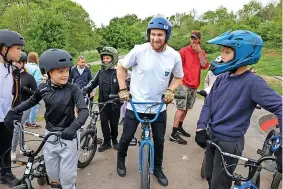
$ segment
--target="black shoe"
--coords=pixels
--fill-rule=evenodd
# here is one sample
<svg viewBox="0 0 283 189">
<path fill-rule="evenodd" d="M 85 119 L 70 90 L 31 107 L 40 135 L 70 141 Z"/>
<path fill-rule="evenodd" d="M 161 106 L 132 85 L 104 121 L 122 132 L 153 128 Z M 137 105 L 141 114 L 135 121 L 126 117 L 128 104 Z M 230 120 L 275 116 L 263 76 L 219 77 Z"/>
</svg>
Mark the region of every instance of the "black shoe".
<svg viewBox="0 0 283 189">
<path fill-rule="evenodd" d="M 186 145 L 187 143 L 187 141 L 182 138 L 177 131 L 176 133 L 172 133 L 170 137 L 170 141 L 177 142 L 179 144 L 181 144 Z"/>
<path fill-rule="evenodd" d="M 110 142 L 105 142 L 98 148 L 98 152 L 103 152 L 108 149 L 111 149 L 112 147 Z"/>
<path fill-rule="evenodd" d="M 19 182 L 19 179 L 16 178 L 15 175 L 14 175 L 10 172 L 6 172 L 6 173 L 1 175 L 1 184 L 6 184 L 11 188 L 19 184 L 20 180 Z"/>
<path fill-rule="evenodd" d="M 112 141 L 113 149 L 118 150 L 119 144 L 118 146 L 118 141 L 116 140 L 114 140 Z"/>
<path fill-rule="evenodd" d="M 120 177 L 124 177 L 126 174 L 125 159 L 125 157 L 120 157 L 122 156 L 117 155 L 117 172 Z"/>
<path fill-rule="evenodd" d="M 184 136 L 187 137 L 191 137 L 191 135 L 182 128 L 184 127 L 178 127 L 178 132 Z"/>
<path fill-rule="evenodd" d="M 154 169 L 153 175 L 157 178 L 160 185 L 164 186 L 168 186 L 168 180 L 166 176 L 164 174 L 162 170 L 162 168 L 156 167 Z"/>
<path fill-rule="evenodd" d="M 124 118 L 122 118 L 119 124 L 119 125 L 123 125 L 124 123 Z"/>
</svg>

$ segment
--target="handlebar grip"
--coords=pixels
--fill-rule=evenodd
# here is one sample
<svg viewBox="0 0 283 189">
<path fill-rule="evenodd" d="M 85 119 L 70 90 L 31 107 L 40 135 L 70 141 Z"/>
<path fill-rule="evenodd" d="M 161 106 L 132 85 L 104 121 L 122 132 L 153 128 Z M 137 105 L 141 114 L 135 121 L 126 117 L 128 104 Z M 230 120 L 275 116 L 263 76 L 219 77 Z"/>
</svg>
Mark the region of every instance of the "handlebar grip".
<svg viewBox="0 0 283 189">
<path fill-rule="evenodd" d="M 110 94 L 109 97 L 111 99 L 119 98 L 119 95 L 117 94 Z"/>
<path fill-rule="evenodd" d="M 186 99 L 186 96 L 184 95 L 174 95 L 174 98 L 177 99 Z"/>
</svg>

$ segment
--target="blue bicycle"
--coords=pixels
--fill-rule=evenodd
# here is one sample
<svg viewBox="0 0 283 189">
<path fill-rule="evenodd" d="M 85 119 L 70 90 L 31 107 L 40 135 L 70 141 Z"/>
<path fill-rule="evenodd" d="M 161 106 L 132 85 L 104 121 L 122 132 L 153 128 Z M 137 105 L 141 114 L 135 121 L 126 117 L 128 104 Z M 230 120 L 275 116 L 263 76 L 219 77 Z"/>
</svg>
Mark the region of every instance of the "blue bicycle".
<svg viewBox="0 0 283 189">
<path fill-rule="evenodd" d="M 222 150 L 218 145 L 211 141 L 207 141 L 208 145 L 210 145 L 214 147 L 219 151 L 221 156 L 222 164 L 227 175 L 231 177 L 233 179 L 234 183 L 234 189 L 259 189 L 259 185 L 257 185 L 257 183 L 260 173 L 263 168 L 261 165 L 263 162 L 271 160 L 272 161 L 276 161 L 276 157 L 274 156 L 264 156 L 257 160 L 252 159 L 224 152 Z M 252 175 L 249 171 L 249 176 L 245 178 L 238 174 L 237 173 L 231 174 L 228 170 L 226 163 L 224 159 L 224 156 L 226 156 L 239 159 L 245 161 L 245 166 L 250 168 L 253 170 L 255 170 Z M 271 189 L 276 189 L 279 187 L 275 188 L 275 185 L 274 188 L 271 187 Z"/>
<path fill-rule="evenodd" d="M 139 141 L 135 138 L 134 137 L 130 145 L 135 147 L 139 142 L 139 171 L 141 175 L 141 189 L 149 189 L 150 187 L 150 177 L 154 170 L 154 146 L 151 139 L 151 129 L 150 124 L 156 121 L 164 104 L 165 104 L 163 100 L 160 101 L 162 102 L 134 102 L 131 98 L 129 102 L 131 105 L 136 118 L 142 125 L 142 133 Z M 139 117 L 137 110 L 136 111 L 135 105 L 139 105 L 138 104 L 150 105 L 144 113 L 146 113 L 147 110 L 152 108 L 158 106 L 158 110 L 153 119 L 150 119 L 146 116 L 142 118 Z M 174 96 L 175 99 L 184 99 L 185 97 L 177 95 Z M 110 98 L 119 98 L 119 96 L 117 95 L 110 95 Z"/>
</svg>

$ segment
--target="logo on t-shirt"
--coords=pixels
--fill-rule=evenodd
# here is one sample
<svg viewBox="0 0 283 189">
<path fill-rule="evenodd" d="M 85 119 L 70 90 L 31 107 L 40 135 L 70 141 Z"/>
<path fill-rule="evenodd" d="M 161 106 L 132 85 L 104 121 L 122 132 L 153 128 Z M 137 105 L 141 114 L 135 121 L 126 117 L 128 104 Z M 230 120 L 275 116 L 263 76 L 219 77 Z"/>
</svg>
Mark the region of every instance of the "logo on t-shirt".
<svg viewBox="0 0 283 189">
<path fill-rule="evenodd" d="M 165 72 L 165 76 L 168 76 L 170 72 L 166 71 Z"/>
</svg>

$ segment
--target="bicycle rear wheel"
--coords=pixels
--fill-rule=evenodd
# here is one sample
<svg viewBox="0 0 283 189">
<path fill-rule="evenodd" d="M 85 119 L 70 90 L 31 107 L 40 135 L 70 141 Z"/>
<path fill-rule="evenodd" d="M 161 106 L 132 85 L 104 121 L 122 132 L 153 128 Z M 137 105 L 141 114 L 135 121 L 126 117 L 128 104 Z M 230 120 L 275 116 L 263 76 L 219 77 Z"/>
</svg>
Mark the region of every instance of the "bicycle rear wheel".
<svg viewBox="0 0 283 189">
<path fill-rule="evenodd" d="M 78 168 L 84 168 L 88 166 L 92 160 L 95 155 L 97 147 L 97 136 L 94 130 L 86 130 L 82 132 L 80 138 L 80 146 L 78 162 Z"/>
<path fill-rule="evenodd" d="M 150 162 L 149 164 L 150 158 L 150 150 L 149 145 L 144 145 L 142 149 L 142 162 L 141 179 L 141 189 L 149 189 L 150 187 Z"/>
</svg>

